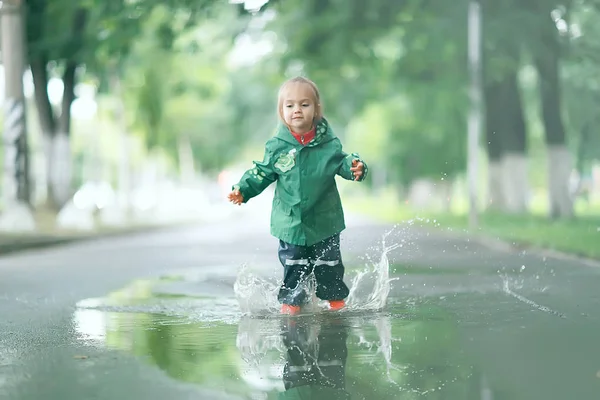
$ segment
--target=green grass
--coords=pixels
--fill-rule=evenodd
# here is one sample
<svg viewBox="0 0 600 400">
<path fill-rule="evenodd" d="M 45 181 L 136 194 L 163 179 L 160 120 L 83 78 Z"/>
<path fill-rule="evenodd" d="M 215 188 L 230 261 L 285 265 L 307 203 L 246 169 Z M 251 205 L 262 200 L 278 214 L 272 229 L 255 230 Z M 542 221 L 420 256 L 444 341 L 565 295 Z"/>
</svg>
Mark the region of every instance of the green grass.
<svg viewBox="0 0 600 400">
<path fill-rule="evenodd" d="M 480 215 L 479 228 L 471 234 L 480 234 L 504 240 L 517 246 L 535 246 L 592 258 L 600 259 L 600 205 L 588 205 L 576 204 L 577 217 L 572 220 L 551 220 L 544 215 L 544 207 L 533 205 L 531 214 L 521 215 L 510 215 L 486 212 Z M 364 196 L 355 197 L 345 200 L 345 205 L 349 211 L 358 212 L 383 221 L 395 223 L 412 221 L 415 225 L 431 227 L 437 229 L 443 229 L 448 228 L 468 232 L 468 218 L 464 206 L 452 207 L 452 212 L 434 211 L 416 211 L 407 205 L 394 200 L 392 195 L 383 195 L 376 198 Z"/>
</svg>

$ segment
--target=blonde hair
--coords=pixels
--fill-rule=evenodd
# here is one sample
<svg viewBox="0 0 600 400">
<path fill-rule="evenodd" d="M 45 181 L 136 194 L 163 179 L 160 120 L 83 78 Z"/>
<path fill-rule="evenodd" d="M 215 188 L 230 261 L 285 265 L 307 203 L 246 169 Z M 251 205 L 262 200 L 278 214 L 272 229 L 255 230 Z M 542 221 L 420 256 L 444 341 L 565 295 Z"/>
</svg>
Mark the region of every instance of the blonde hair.
<svg viewBox="0 0 600 400">
<path fill-rule="evenodd" d="M 319 121 L 323 116 L 323 108 L 321 102 L 320 93 L 318 88 L 316 84 L 311 80 L 307 78 L 301 76 L 297 76 L 288 80 L 282 84 L 279 90 L 278 97 L 278 114 L 281 120 L 281 121 L 285 122 L 283 114 L 283 104 L 284 100 L 283 96 L 287 87 L 291 84 L 298 83 L 308 85 L 313 93 L 313 99 L 315 102 L 315 122 Z"/>
</svg>

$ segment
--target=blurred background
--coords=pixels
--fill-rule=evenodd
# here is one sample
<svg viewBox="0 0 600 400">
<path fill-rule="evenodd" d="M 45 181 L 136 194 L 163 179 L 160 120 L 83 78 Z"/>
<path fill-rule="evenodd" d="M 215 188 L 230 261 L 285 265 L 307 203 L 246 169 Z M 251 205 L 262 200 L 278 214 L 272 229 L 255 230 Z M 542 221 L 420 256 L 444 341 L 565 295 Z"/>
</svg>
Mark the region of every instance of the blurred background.
<svg viewBox="0 0 600 400">
<path fill-rule="evenodd" d="M 369 163 L 371 174 L 366 183 L 339 182 L 347 209 L 392 222 L 419 217 L 443 227 L 476 228 L 501 237 L 549 245 L 587 255 L 599 255 L 596 246 L 600 232 L 600 112 L 600 0 L 467 1 L 425 0 L 211 0 L 87 0 L 4 0 L 1 9 L 1 74 L 3 145 L 0 155 L 3 164 L 1 230 L 10 233 L 57 234 L 206 219 L 226 215 L 234 208 L 225 203 L 225 195 L 252 161 L 262 158 L 263 146 L 275 128 L 277 87 L 287 78 L 303 74 L 316 82 L 322 92 L 325 112 L 348 152 L 357 152 Z"/>
</svg>

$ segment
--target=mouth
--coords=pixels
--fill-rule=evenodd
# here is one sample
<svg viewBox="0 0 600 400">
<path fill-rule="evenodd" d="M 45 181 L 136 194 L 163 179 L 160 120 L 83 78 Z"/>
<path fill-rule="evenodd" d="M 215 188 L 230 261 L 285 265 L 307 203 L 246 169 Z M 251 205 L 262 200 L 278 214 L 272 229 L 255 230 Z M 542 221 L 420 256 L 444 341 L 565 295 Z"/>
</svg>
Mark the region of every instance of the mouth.
<svg viewBox="0 0 600 400">
<path fill-rule="evenodd" d="M 294 120 L 303 119 L 303 117 L 299 116 L 295 116 L 297 117 L 293 117 L 292 120 Z"/>
</svg>

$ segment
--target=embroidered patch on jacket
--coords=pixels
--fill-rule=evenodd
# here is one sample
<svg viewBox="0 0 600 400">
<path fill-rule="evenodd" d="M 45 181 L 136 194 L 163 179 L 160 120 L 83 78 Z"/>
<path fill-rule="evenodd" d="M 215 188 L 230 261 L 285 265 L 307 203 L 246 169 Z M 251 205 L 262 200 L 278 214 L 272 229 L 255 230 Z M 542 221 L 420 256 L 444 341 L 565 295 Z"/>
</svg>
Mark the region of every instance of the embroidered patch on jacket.
<svg viewBox="0 0 600 400">
<path fill-rule="evenodd" d="M 315 138 L 306 146 L 311 147 L 317 146 L 320 142 L 322 138 L 327 132 L 327 125 L 322 122 L 317 125 L 317 127 L 315 131 Z"/>
<path fill-rule="evenodd" d="M 295 165 L 295 155 L 296 149 L 292 149 L 289 153 L 280 155 L 274 165 L 274 166 L 282 172 L 287 172 L 292 169 Z"/>
</svg>

